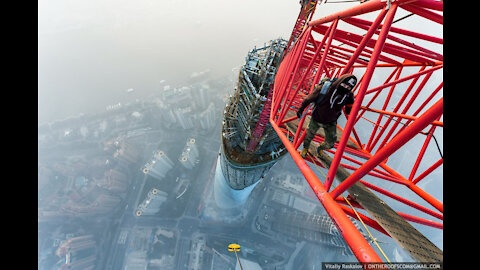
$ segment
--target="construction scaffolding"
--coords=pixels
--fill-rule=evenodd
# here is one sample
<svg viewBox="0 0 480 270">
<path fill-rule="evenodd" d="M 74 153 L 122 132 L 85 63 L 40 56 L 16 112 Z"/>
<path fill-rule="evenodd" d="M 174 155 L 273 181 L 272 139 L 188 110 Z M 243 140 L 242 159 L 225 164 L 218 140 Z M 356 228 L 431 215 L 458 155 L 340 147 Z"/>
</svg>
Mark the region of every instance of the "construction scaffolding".
<svg viewBox="0 0 480 270">
<path fill-rule="evenodd" d="M 442 136 L 443 99 L 441 92 L 443 85 L 442 69 L 443 65 L 442 38 L 431 34 L 423 25 L 443 25 L 443 2 L 431 0 L 404 0 L 392 1 L 370 0 L 305 24 L 296 24 L 291 38 L 292 42 L 280 65 L 275 79 L 270 122 L 316 195 L 359 261 L 364 262 L 382 262 L 380 258 L 351 221 L 347 215 L 359 220 L 393 239 L 417 261 L 443 262 L 443 252 L 409 223 L 412 222 L 443 230 L 443 223 L 424 218 L 424 214 L 443 221 L 443 201 L 418 186 L 419 182 L 429 178 L 429 185 L 441 186 L 443 178 L 441 172 L 443 161 L 442 150 L 437 138 Z M 296 112 L 303 100 L 323 78 L 332 78 L 352 73 L 360 80 L 354 89 L 355 101 L 345 121 L 339 121 L 337 128 L 338 139 L 333 148 L 320 155 L 315 154 L 316 147 L 311 144 L 310 154 L 303 160 L 298 151 L 306 135 L 307 125 L 311 117 L 311 110 L 307 109 L 301 119 L 297 119 Z M 396 27 L 391 25 L 413 15 L 422 20 L 422 25 L 409 25 L 411 29 Z M 306 162 L 327 170 L 323 183 Z M 395 210 L 375 194 L 393 200 L 396 206 L 407 208 L 408 213 Z M 324 142 L 324 135 L 318 133 L 313 140 L 314 144 Z M 339 184 L 335 188 L 333 179 L 338 179 Z M 416 216 L 410 213 L 416 211 L 423 212 Z M 408 144 L 410 149 L 401 148 Z M 421 200 L 426 206 L 415 201 Z M 393 165 L 389 160 L 397 160 Z M 398 154 L 403 152 L 399 161 Z"/>
</svg>

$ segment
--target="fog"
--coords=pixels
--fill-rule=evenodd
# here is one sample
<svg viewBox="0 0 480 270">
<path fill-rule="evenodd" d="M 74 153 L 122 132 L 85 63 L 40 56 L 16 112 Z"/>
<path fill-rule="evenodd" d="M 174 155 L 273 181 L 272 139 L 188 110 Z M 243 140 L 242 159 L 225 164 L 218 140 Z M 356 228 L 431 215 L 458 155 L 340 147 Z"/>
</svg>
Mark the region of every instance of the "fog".
<svg viewBox="0 0 480 270">
<path fill-rule="evenodd" d="M 39 207 L 55 187 L 54 183 L 68 179 L 79 191 L 60 195 L 72 201 L 79 198 L 89 201 L 93 195 L 83 196 L 81 189 L 91 183 L 103 183 L 101 165 L 118 170 L 128 176 L 129 188 L 115 193 L 123 200 L 112 207 L 115 211 L 104 216 L 64 218 L 39 224 L 39 261 L 55 258 L 56 247 L 52 242 L 66 238 L 69 233 L 98 235 L 96 250 L 103 250 L 97 259 L 97 269 L 104 265 L 116 270 L 114 259 L 129 261 L 127 246 L 131 248 L 133 244 L 121 246 L 121 233 L 137 234 L 139 226 L 151 225 L 175 232 L 176 250 L 188 261 L 188 237 L 195 238 L 196 232 L 219 236 L 205 245 L 210 248 L 211 264 L 221 265 L 222 256 L 211 255 L 224 244 L 242 240 L 241 235 L 253 232 L 253 220 L 269 211 L 261 209 L 276 193 L 285 174 L 292 179 L 302 178 L 299 187 L 309 188 L 289 155 L 285 156 L 252 193 L 251 211 L 243 228 L 234 233 L 230 226 L 203 224 L 212 212 L 208 186 L 220 144 L 221 115 L 225 101 L 221 98 L 232 91 L 238 75 L 238 68 L 243 64 L 248 51 L 278 37 L 289 38 L 300 8 L 298 0 L 250 0 L 234 1 L 206 0 L 138 0 L 134 1 L 118 0 L 40 0 L 38 14 L 38 124 L 58 122 L 39 132 Z M 175 124 L 169 125 L 161 113 L 179 104 L 160 101 L 163 90 L 186 87 L 192 91 L 204 87 L 206 101 L 214 103 L 216 122 L 211 130 L 196 127 L 185 128 Z M 276 239 L 281 255 L 289 255 L 286 269 L 310 269 L 323 261 L 355 261 L 354 256 L 342 256 L 340 251 L 329 253 L 327 247 L 303 241 L 296 243 Z M 177 195 L 175 188 L 184 187 L 173 182 L 178 177 L 190 181 L 178 207 L 173 204 L 172 217 L 165 211 L 136 223 L 134 214 L 137 207 L 152 187 L 165 189 L 176 196 L 166 204 L 171 207 Z M 151 152 L 163 149 L 176 165 L 161 183 L 141 173 L 141 168 L 151 157 Z M 118 165 L 104 147 L 119 136 L 134 137 L 130 143 L 140 148 L 136 163 Z M 200 149 L 200 162 L 195 170 L 187 171 L 180 167 L 177 159 L 189 137 L 195 137 Z M 382 246 L 393 261 L 409 261 L 410 257 L 389 238 L 373 231 L 374 236 L 386 243 Z M 414 24 L 429 29 L 431 35 L 441 36 L 441 27 L 434 28 L 423 20 L 412 17 L 394 26 L 409 28 Z M 443 235 L 441 230 L 414 225 L 438 246 L 443 250 Z M 319 18 L 357 3 L 318 6 L 314 18 Z M 408 149 L 397 154 L 393 168 L 400 171 L 411 157 Z M 257 252 L 266 252 L 267 248 L 259 249 L 245 236 L 246 246 L 242 258 Z M 106 112 L 110 114 L 72 122 L 58 123 L 81 114 L 93 115 Z M 443 187 L 436 185 L 424 190 L 434 192 L 434 196 L 443 201 Z M 175 257 L 175 264 L 160 269 L 180 269 L 181 257 Z M 198 220 L 193 213 L 203 204 L 205 213 Z M 310 190 L 306 200 L 321 206 Z M 154 243 L 164 234 L 166 244 L 170 232 L 156 233 Z M 206 112 L 208 103 L 194 109 L 194 113 Z M 438 154 L 435 149 L 425 159 L 438 160 Z M 223 262 L 231 268 L 235 263 L 232 255 Z M 203 225 L 198 232 L 185 224 Z M 266 269 L 274 269 L 274 263 L 265 261 Z M 373 78 L 372 84 L 381 84 L 384 79 Z M 409 13 L 399 9 L 397 18 Z M 157 253 L 168 255 L 171 251 L 163 250 Z M 165 108 L 159 109 L 157 105 L 164 102 Z M 440 47 L 430 49 L 442 53 Z M 432 183 L 424 181 L 421 188 Z M 439 139 L 441 146 L 444 138 L 440 134 Z M 443 177 L 440 172 L 431 177 Z M 53 209 L 43 208 L 45 214 Z M 136 138 L 133 132 L 142 133 Z M 162 265 L 157 261 L 151 264 Z"/>
<path fill-rule="evenodd" d="M 241 65 L 247 51 L 277 37 L 288 39 L 298 14 L 300 5 L 296 0 L 244 0 L 240 1 L 198 0 L 177 1 L 173 0 L 142 0 L 136 1 L 114 0 L 40 0 L 38 14 L 38 122 L 43 122 L 59 120 L 82 113 L 92 113 L 104 110 L 107 105 L 143 97 L 160 90 L 162 80 L 174 85 L 180 84 L 194 72 L 210 70 L 213 76 L 236 78 L 231 69 Z M 319 5 L 314 15 L 314 20 L 357 3 L 351 3 Z M 419 23 L 414 17 L 396 24 L 407 27 L 413 25 L 430 28 L 431 24 Z M 443 30 L 437 26 L 430 34 L 437 35 Z M 125 90 L 132 88 L 136 91 L 130 95 L 125 95 Z M 403 10 L 399 10 L 398 14 L 408 14 Z"/>
<path fill-rule="evenodd" d="M 209 69 L 214 77 L 232 76 L 232 69 L 241 65 L 246 54 L 252 48 L 277 37 L 288 39 L 298 14 L 300 5 L 294 0 L 243 1 L 195 0 L 180 1 L 164 0 L 160 1 L 90 0 L 81 1 L 39 0 L 38 19 L 38 111 L 39 122 L 51 121 L 82 113 L 90 113 L 102 111 L 108 104 L 124 103 L 133 98 L 145 97 L 159 89 L 161 79 L 172 85 L 182 84 L 192 73 Z M 133 95 L 125 95 L 125 89 L 134 88 Z"/>
</svg>

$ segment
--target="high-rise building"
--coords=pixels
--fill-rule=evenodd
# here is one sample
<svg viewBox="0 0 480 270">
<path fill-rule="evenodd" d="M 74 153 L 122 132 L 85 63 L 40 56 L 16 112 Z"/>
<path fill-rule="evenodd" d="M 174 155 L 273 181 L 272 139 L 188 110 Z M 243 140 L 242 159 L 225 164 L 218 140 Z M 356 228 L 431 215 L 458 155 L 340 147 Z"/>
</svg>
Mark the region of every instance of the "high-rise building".
<svg viewBox="0 0 480 270">
<path fill-rule="evenodd" d="M 192 101 L 191 94 L 192 89 L 190 87 L 184 86 L 180 88 L 171 88 L 169 87 L 165 89 L 165 87 L 162 96 L 162 100 L 166 102 L 166 103 L 170 105 L 174 105 L 180 107 L 188 106 L 190 105 Z"/>
<path fill-rule="evenodd" d="M 142 170 L 145 174 L 148 174 L 158 179 L 161 179 L 165 177 L 168 172 L 169 171 L 173 168 L 174 164 L 166 155 L 165 152 L 160 150 L 160 151 L 155 152 L 152 158 L 149 162 L 145 164 Z"/>
<path fill-rule="evenodd" d="M 95 248 L 96 243 L 92 235 L 85 235 L 68 239 L 60 245 L 56 251 L 56 255 L 65 259 L 61 261 L 58 269 L 62 269 L 79 270 L 81 269 L 90 270 L 94 268 L 96 259 Z"/>
<path fill-rule="evenodd" d="M 168 106 L 166 102 L 161 99 L 156 99 L 155 102 L 157 106 L 158 110 L 158 114 L 160 117 L 162 121 L 160 121 L 168 127 L 172 126 L 176 123 L 176 119 L 172 109 Z"/>
<path fill-rule="evenodd" d="M 143 270 L 148 269 L 148 265 L 147 252 L 146 250 L 133 250 L 127 254 L 126 259 L 124 270 Z"/>
<path fill-rule="evenodd" d="M 331 219 L 328 215 L 321 215 L 309 214 L 298 211 L 276 211 L 272 221 L 272 230 L 278 233 L 307 241 L 315 243 L 319 243 L 336 248 L 341 249 L 344 255 L 349 256 L 353 254 L 344 239 Z M 354 224 L 359 228 L 358 224 L 355 220 L 351 219 Z M 365 235 L 367 239 L 372 240 L 366 235 Z"/>
<path fill-rule="evenodd" d="M 197 121 L 199 124 L 201 129 L 208 130 L 210 130 L 214 128 L 215 124 L 215 118 L 216 120 L 215 113 L 215 107 L 213 102 L 211 102 L 205 110 L 201 112 L 197 115 Z"/>
<path fill-rule="evenodd" d="M 116 149 L 114 155 L 113 153 L 114 158 L 118 159 L 118 160 L 127 164 L 129 164 L 134 163 L 138 161 L 140 157 L 140 153 L 136 147 L 130 143 L 125 141 L 124 139 L 118 139 L 113 143 L 113 147 Z"/>
<path fill-rule="evenodd" d="M 271 107 L 274 77 L 287 42 L 281 38 L 273 41 L 261 48 L 255 48 L 249 52 L 246 58 L 246 62 L 239 71 L 239 78 L 234 94 L 230 96 L 225 108 L 222 128 L 221 147 L 216 170 L 214 189 L 215 199 L 218 207 L 226 209 L 232 208 L 243 204 L 256 184 L 267 174 L 270 169 L 286 151 L 280 139 L 269 123 L 269 118 Z"/>
<path fill-rule="evenodd" d="M 68 201 L 63 204 L 60 208 L 58 214 L 64 214 L 70 216 L 82 217 L 102 215 L 105 214 L 110 213 L 114 207 L 118 205 L 118 204 L 122 199 L 118 196 L 101 193 L 99 186 L 98 189 L 92 189 L 89 195 L 93 195 L 85 197 L 80 201 Z"/>
<path fill-rule="evenodd" d="M 96 200 L 91 204 L 92 209 L 88 212 L 95 215 L 105 214 L 111 212 L 113 208 L 119 204 L 122 199 L 120 197 L 112 195 L 106 194 L 100 194 Z"/>
<path fill-rule="evenodd" d="M 186 168 L 188 169 L 192 169 L 199 161 L 199 154 L 197 146 L 194 138 L 189 138 L 187 141 L 185 146 L 179 158 L 180 164 Z"/>
<path fill-rule="evenodd" d="M 185 108 L 177 108 L 173 110 L 174 113 L 177 120 L 178 125 L 183 129 L 190 129 L 194 127 L 194 114 L 192 114 L 192 110 L 190 106 Z"/>
<path fill-rule="evenodd" d="M 127 178 L 125 174 L 115 169 L 111 169 L 106 172 L 105 173 L 104 178 L 100 181 L 98 185 L 113 192 L 125 192 L 128 186 L 128 183 Z"/>
<path fill-rule="evenodd" d="M 196 101 L 191 105 L 194 105 L 196 109 L 198 109 L 202 110 L 206 108 L 208 104 L 209 99 L 208 98 L 207 88 L 203 85 L 202 85 L 198 88 L 194 89 L 193 88 L 191 92 L 193 99 Z"/>
<path fill-rule="evenodd" d="M 166 201 L 168 195 L 166 192 L 153 188 L 147 195 L 147 196 L 143 202 L 137 207 L 136 215 L 138 216 L 145 215 L 152 215 L 156 214 L 159 210 L 161 205 Z"/>
</svg>

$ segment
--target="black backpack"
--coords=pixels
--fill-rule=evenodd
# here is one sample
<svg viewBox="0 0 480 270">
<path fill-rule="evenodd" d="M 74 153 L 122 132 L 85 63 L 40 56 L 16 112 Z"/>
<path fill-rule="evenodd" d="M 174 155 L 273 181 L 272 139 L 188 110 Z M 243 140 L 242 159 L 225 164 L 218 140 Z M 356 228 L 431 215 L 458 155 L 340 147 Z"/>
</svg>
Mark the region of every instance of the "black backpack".
<svg viewBox="0 0 480 270">
<path fill-rule="evenodd" d="M 327 92 L 332 83 L 336 81 L 339 78 L 328 79 L 330 78 L 324 78 L 320 83 L 324 82 L 323 83 L 323 85 L 317 98 L 315 101 L 315 106 L 316 106 L 321 103 L 326 95 Z"/>
</svg>

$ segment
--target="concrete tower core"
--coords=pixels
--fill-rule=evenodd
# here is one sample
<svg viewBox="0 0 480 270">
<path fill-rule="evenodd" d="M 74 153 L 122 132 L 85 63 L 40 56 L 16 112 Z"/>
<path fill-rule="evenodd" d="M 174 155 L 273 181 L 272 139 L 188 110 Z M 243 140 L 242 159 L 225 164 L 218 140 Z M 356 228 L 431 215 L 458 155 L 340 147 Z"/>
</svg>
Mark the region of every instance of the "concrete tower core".
<svg viewBox="0 0 480 270">
<path fill-rule="evenodd" d="M 214 186 L 215 201 L 218 207 L 224 209 L 229 209 L 242 206 L 255 186 L 263 179 L 270 169 L 287 151 L 268 121 L 271 108 L 271 100 L 275 75 L 287 42 L 281 38 L 273 41 L 261 48 L 255 48 L 249 52 L 246 58 L 246 62 L 239 71 L 237 86 L 227 102 L 224 112 L 221 141 L 221 147 L 217 161 Z"/>
</svg>

